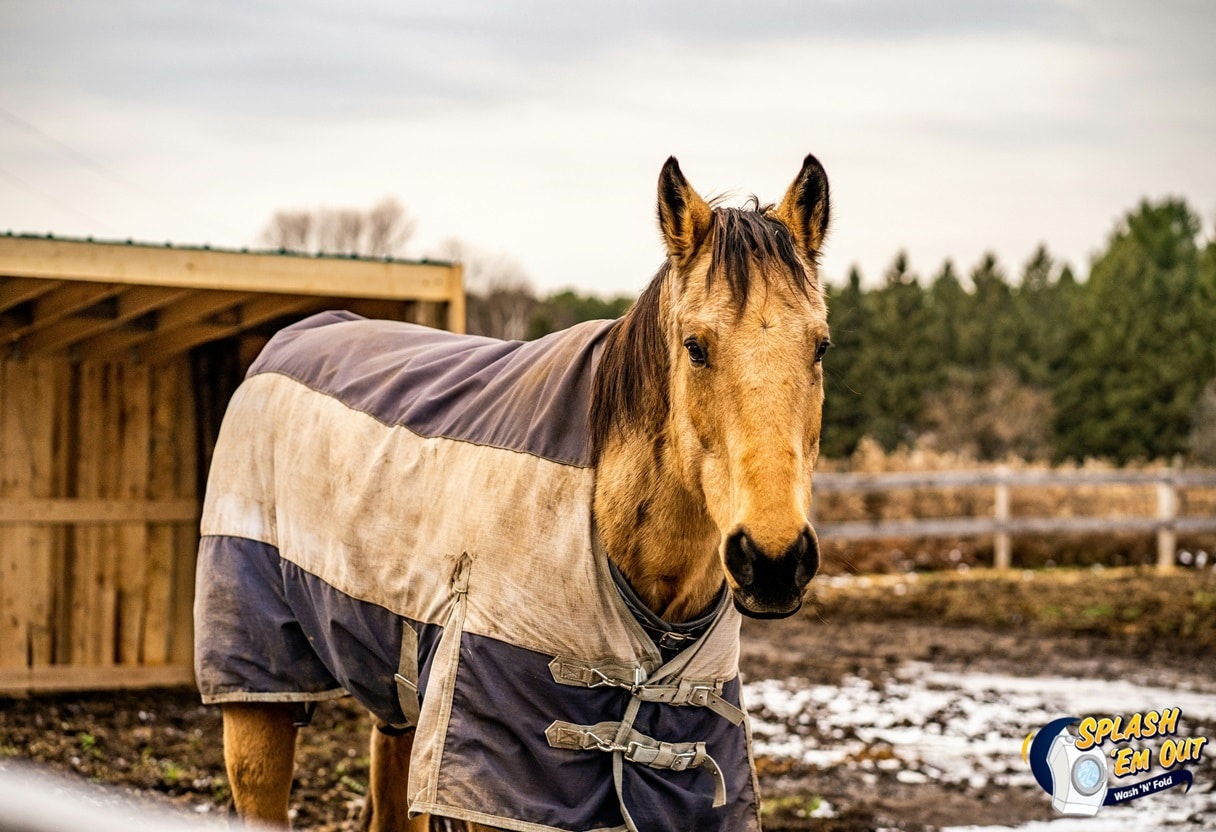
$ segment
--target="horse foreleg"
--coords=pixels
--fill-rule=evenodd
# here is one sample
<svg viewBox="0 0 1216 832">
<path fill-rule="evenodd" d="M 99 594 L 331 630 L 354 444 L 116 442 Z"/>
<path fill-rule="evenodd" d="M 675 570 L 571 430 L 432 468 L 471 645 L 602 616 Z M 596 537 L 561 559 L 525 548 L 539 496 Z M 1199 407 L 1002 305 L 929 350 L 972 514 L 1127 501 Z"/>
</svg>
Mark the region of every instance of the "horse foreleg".
<svg viewBox="0 0 1216 832">
<path fill-rule="evenodd" d="M 426 832 L 431 829 L 429 816 L 419 816 L 409 820 L 407 790 L 411 754 L 415 733 L 411 731 L 398 735 L 389 735 L 374 727 L 371 733 L 370 769 L 369 784 L 360 828 L 372 832 Z"/>
<path fill-rule="evenodd" d="M 294 723 L 296 707 L 291 704 L 265 703 L 231 703 L 223 706 L 224 752 L 229 781 L 237 814 L 243 819 L 289 826 L 288 805 L 294 767 L 294 757 L 297 729 Z"/>
</svg>

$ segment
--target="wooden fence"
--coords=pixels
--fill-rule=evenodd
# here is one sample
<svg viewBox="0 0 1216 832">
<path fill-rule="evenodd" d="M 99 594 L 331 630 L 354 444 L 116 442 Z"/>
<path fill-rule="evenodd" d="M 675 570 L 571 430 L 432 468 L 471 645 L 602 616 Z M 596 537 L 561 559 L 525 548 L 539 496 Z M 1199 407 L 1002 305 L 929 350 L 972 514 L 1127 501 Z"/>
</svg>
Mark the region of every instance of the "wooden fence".
<svg viewBox="0 0 1216 832">
<path fill-rule="evenodd" d="M 1012 537 L 1018 535 L 1140 533 L 1157 535 L 1157 566 L 1163 570 L 1174 566 L 1178 533 L 1216 532 L 1216 516 L 1179 516 L 1180 491 L 1187 488 L 1216 487 L 1216 472 L 1186 471 L 1175 469 L 1156 471 L 1094 471 L 1014 470 L 1000 468 L 992 470 L 866 473 L 816 473 L 813 486 L 816 495 L 838 492 L 883 492 L 904 489 L 989 488 L 993 490 L 992 515 L 981 517 L 972 516 L 814 523 L 819 537 L 824 540 L 866 540 L 891 538 L 994 537 L 994 566 L 1000 570 L 1012 567 Z M 1121 484 L 1156 488 L 1157 511 L 1155 516 L 1060 516 L 1050 517 L 1012 516 L 1011 489 L 1019 487 L 1077 488 L 1083 486 L 1116 486 Z"/>
</svg>

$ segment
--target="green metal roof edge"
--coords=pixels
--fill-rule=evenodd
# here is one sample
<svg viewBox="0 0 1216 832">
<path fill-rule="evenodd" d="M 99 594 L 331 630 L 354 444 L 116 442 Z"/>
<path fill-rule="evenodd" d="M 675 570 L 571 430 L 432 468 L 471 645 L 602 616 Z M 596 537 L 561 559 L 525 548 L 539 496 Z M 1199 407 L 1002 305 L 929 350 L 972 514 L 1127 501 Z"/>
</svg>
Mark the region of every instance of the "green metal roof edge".
<svg viewBox="0 0 1216 832">
<path fill-rule="evenodd" d="M 317 260 L 326 260 L 450 267 L 454 266 L 455 262 L 428 258 L 410 259 L 387 257 L 373 257 L 351 254 L 308 253 L 281 249 L 263 249 L 214 247 L 208 244 L 194 245 L 185 245 L 166 242 L 162 244 L 139 241 L 129 238 L 125 240 L 105 240 L 87 236 L 83 238 L 31 233 L 7 230 L 1 236 L 14 239 L 46 240 L 75 243 L 86 243 L 100 245 L 125 246 L 153 249 L 165 249 L 179 251 L 202 251 L 233 254 L 258 255 Z"/>
</svg>

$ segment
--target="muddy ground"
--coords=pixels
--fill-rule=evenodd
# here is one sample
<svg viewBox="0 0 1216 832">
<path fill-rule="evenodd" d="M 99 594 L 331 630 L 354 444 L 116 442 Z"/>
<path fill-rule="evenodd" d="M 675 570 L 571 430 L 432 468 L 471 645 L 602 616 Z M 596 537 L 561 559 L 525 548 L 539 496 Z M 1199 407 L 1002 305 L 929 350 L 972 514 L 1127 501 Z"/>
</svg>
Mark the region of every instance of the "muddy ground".
<svg viewBox="0 0 1216 832">
<path fill-rule="evenodd" d="M 986 582 L 927 584 L 923 581 L 874 583 L 839 581 L 804 615 L 778 622 L 746 622 L 741 665 L 746 681 L 779 680 L 790 689 L 867 689 L 881 704 L 883 691 L 906 683 L 907 674 L 998 674 L 1004 677 L 1063 677 L 1100 687 L 1115 680 L 1216 697 L 1216 652 L 1202 639 L 1169 638 L 1171 628 L 1211 624 L 1216 575 L 1196 575 L 1159 579 L 1147 572 L 1084 582 L 1088 606 L 1113 611 L 1105 628 L 1092 614 L 1076 622 L 1053 611 L 1073 579 L 1036 575 L 1038 607 L 1009 587 Z M 852 729 L 817 736 L 814 719 L 769 713 L 762 703 L 752 703 L 754 719 L 771 738 L 784 717 L 803 743 L 851 749 L 828 766 L 780 752 L 758 756 L 766 830 L 925 830 L 974 824 L 1017 824 L 1054 817 L 1046 794 L 1026 784 L 1016 738 L 1038 726 L 1011 725 L 996 746 L 1008 755 L 1008 775 L 961 782 L 907 771 L 907 750 Z M 143 799 L 221 822 L 230 798 L 223 771 L 219 711 L 200 706 L 194 692 L 176 690 L 0 699 L 0 772 L 6 758 L 30 760 L 88 781 L 114 785 Z M 349 700 L 322 704 L 311 727 L 302 733 L 293 803 L 297 829 L 355 830 L 367 776 L 367 720 Z M 1195 769 L 1195 791 L 1211 791 L 1216 769 L 1207 759 Z M 1208 830 L 1207 801 L 1194 801 L 1188 828 Z M 955 610 L 937 611 L 926 620 L 926 598 L 949 599 Z M 1118 610 L 1138 603 L 1140 627 L 1131 626 Z M 1173 596 L 1172 611 L 1143 616 L 1155 598 L 1164 605 Z M 1216 724 L 1200 724 L 1189 730 L 1211 734 Z M 958 603 L 958 598 L 974 598 L 981 609 Z"/>
</svg>

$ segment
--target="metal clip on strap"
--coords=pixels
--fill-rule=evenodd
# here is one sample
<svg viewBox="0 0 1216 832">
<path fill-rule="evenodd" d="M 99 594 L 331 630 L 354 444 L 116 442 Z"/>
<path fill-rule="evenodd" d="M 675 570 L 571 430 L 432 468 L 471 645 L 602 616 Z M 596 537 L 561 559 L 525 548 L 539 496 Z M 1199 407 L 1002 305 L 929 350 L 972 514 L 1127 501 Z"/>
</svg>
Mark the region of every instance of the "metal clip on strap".
<svg viewBox="0 0 1216 832">
<path fill-rule="evenodd" d="M 743 722 L 744 713 L 720 695 L 722 684 L 715 681 L 681 680 L 676 684 L 645 684 L 645 670 L 638 666 L 619 663 L 606 663 L 598 664 L 556 656 L 549 665 L 554 680 L 560 684 L 592 688 L 609 686 L 625 689 L 642 701 L 680 706 L 705 707 L 737 726 Z"/>
<path fill-rule="evenodd" d="M 625 745 L 613 740 L 622 725 L 618 722 L 604 722 L 589 726 L 583 726 L 556 720 L 545 731 L 550 747 L 571 750 L 596 750 L 612 753 L 621 753 L 626 760 L 655 769 L 682 771 L 695 768 L 704 768 L 713 776 L 715 784 L 713 808 L 725 806 L 726 798 L 724 777 L 718 764 L 708 753 L 704 742 L 669 743 L 654 739 L 631 729 Z"/>
<path fill-rule="evenodd" d="M 634 693 L 643 701 L 664 703 L 679 706 L 705 707 L 737 726 L 743 722 L 744 713 L 720 695 L 721 683 L 700 682 L 693 680 L 681 680 L 678 685 L 664 685 L 642 686 Z"/>
</svg>

